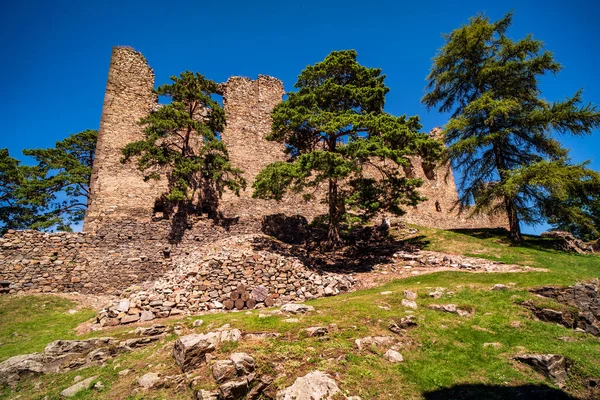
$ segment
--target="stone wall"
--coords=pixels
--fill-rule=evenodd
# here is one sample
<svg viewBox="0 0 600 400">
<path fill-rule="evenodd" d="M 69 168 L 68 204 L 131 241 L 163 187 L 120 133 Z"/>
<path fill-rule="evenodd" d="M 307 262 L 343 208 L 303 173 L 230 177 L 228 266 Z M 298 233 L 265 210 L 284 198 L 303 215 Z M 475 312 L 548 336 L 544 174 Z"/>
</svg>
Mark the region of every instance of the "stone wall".
<svg viewBox="0 0 600 400">
<path fill-rule="evenodd" d="M 447 163 L 435 166 L 427 165 L 418 157 L 410 157 L 412 167 L 405 169 L 405 175 L 422 179 L 423 184 L 419 191 L 427 200 L 421 203 L 416 207 L 407 209 L 407 214 L 400 218 L 406 222 L 418 225 L 443 229 L 504 228 L 508 228 L 508 221 L 505 214 L 478 215 L 471 217 L 468 209 L 460 213 L 456 204 L 458 200 L 458 194 L 453 172 L 451 166 Z M 430 132 L 430 136 L 441 140 L 441 128 L 435 128 Z"/>
<path fill-rule="evenodd" d="M 211 221 L 201 220 L 195 222 L 178 244 L 169 243 L 170 222 L 165 220 L 146 222 L 140 222 L 134 219 L 115 221 L 114 225 L 103 224 L 96 232 L 68 233 L 46 233 L 35 231 L 11 231 L 0 238 L 0 281 L 10 281 L 10 293 L 23 291 L 40 292 L 69 292 L 119 294 L 124 289 L 133 284 L 157 279 L 173 268 L 181 257 L 202 246 L 220 239 L 257 230 L 254 226 L 237 225 L 228 230 L 214 225 Z"/>
</svg>

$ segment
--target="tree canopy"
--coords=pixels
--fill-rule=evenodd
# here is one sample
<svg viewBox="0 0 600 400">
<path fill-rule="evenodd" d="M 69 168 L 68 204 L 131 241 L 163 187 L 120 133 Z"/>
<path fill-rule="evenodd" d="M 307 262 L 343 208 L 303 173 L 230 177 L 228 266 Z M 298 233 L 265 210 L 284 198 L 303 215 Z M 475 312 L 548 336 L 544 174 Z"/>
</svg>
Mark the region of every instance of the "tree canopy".
<svg viewBox="0 0 600 400">
<path fill-rule="evenodd" d="M 199 74 L 187 71 L 178 76 L 171 77 L 172 83 L 159 86 L 155 93 L 170 98 L 170 103 L 161 106 L 139 121 L 143 129 L 144 139 L 128 144 L 123 150 L 122 162 L 136 161 L 138 169 L 143 172 L 145 179 L 160 179 L 164 173 L 168 180 L 168 191 L 164 195 L 165 200 L 179 212 L 198 211 L 204 210 L 213 215 L 217 213 L 219 199 L 224 190 L 228 189 L 237 194 L 246 185 L 240 170 L 230 164 L 226 144 L 218 138 L 225 125 L 225 113 L 213 96 L 218 92 L 217 84 Z"/>
<path fill-rule="evenodd" d="M 24 149 L 23 154 L 34 159 L 37 164 L 23 165 L 9 155 L 6 149 L 0 150 L 0 178 L 2 185 L 0 192 L 0 219 L 2 230 L 13 229 L 44 229 L 71 230 L 71 226 L 83 220 L 87 204 L 89 184 L 97 139 L 97 130 L 87 130 L 72 135 L 61 141 L 57 142 L 55 148 L 41 149 Z"/>
<path fill-rule="evenodd" d="M 285 143 L 289 161 L 272 163 L 259 173 L 253 186 L 255 197 L 280 200 L 286 192 L 302 193 L 311 198 L 322 184 L 328 186 L 325 201 L 328 205 L 328 244 L 332 246 L 340 243 L 339 225 L 350 218 L 366 219 L 383 210 L 401 214 L 403 205 L 415 205 L 423 199 L 416 190 L 422 184 L 422 180 L 409 178 L 400 173 L 400 167 L 410 165 L 409 156 L 417 154 L 432 162 L 440 155 L 442 145 L 419 131 L 421 127 L 418 117 L 394 116 L 383 111 L 385 96 L 390 89 L 384 85 L 385 76 L 380 69 L 364 67 L 357 62 L 357 53 L 353 50 L 331 52 L 322 62 L 307 67 L 301 72 L 295 85 L 297 91 L 288 93 L 288 98 L 276 106 L 272 114 L 273 120 L 272 131 L 266 139 Z"/>
<path fill-rule="evenodd" d="M 593 104 L 582 104 L 581 90 L 563 101 L 549 102 L 543 98 L 539 85 L 539 78 L 547 74 L 556 74 L 562 69 L 551 53 L 543 48 L 543 43 L 530 35 L 516 41 L 509 38 L 506 33 L 512 22 L 512 12 L 495 22 L 482 15 L 471 18 L 469 23 L 445 35 L 445 43 L 434 59 L 428 79 L 427 93 L 421 101 L 429 108 L 436 107 L 442 112 L 451 111 L 452 116 L 444 131 L 449 157 L 462 174 L 460 181 L 461 206 L 469 205 L 475 195 L 475 212 L 503 209 L 508 215 L 511 240 L 521 241 L 520 222 L 537 223 L 549 217 L 546 206 L 548 199 L 558 199 L 581 183 L 590 180 L 593 173 L 583 165 L 575 166 L 570 163 L 567 150 L 555 139 L 555 133 L 582 135 L 587 134 L 600 125 L 600 113 Z"/>
</svg>

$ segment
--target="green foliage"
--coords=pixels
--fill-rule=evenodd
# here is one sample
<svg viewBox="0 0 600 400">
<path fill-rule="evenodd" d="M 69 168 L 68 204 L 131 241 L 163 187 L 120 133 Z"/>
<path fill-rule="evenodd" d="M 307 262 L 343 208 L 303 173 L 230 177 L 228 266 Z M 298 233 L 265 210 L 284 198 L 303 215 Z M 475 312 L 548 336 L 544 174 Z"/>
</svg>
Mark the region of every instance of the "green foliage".
<svg viewBox="0 0 600 400">
<path fill-rule="evenodd" d="M 544 214 L 547 218 L 549 224 L 553 225 L 554 229 L 573 233 L 576 237 L 586 240 L 593 240 L 600 237 L 600 174 L 586 170 L 585 165 L 572 167 L 574 176 L 562 181 L 568 184 L 560 191 L 555 190 L 544 202 Z"/>
<path fill-rule="evenodd" d="M 512 13 L 508 14 L 496 23 L 481 15 L 471 18 L 469 23 L 446 35 L 446 42 L 435 58 L 428 80 L 428 92 L 421 101 L 430 108 L 436 106 L 441 112 L 452 111 L 452 118 L 445 128 L 445 138 L 449 146 L 449 157 L 463 173 L 460 183 L 462 195 L 461 204 L 466 206 L 477 193 L 475 212 L 501 207 L 505 209 L 509 218 L 512 238 L 520 241 L 519 220 L 529 223 L 541 222 L 544 218 L 544 201 L 556 191 L 561 192 L 563 184 L 559 179 L 573 176 L 567 157 L 568 153 L 553 136 L 553 132 L 583 135 L 600 125 L 600 113 L 593 104 L 582 105 L 581 91 L 564 101 L 550 102 L 543 99 L 538 85 L 540 77 L 546 74 L 556 74 L 561 68 L 549 51 L 543 50 L 543 43 L 530 35 L 516 42 L 508 38 L 506 32 L 512 21 Z"/>
<path fill-rule="evenodd" d="M 289 161 L 272 163 L 260 172 L 253 186 L 255 197 L 280 200 L 286 192 L 305 193 L 306 199 L 311 197 L 323 183 L 328 186 L 327 203 L 329 207 L 329 244 L 339 244 L 339 224 L 345 219 L 366 220 L 384 209 L 401 215 L 403 205 L 415 205 L 422 199 L 415 190 L 423 183 L 419 180 L 402 177 L 398 167 L 410 165 L 409 156 L 418 154 L 433 162 L 441 153 L 441 144 L 419 131 L 421 126 L 417 117 L 395 117 L 383 111 L 385 96 L 389 90 L 384 84 L 385 77 L 380 69 L 361 66 L 356 60 L 357 54 L 354 50 L 332 52 L 321 62 L 307 67 L 301 72 L 295 85 L 296 92 L 288 93 L 288 98 L 274 108 L 272 131 L 267 139 L 285 143 Z"/>
<path fill-rule="evenodd" d="M 19 161 L 13 158 L 9 154 L 8 149 L 0 149 L 0 233 L 4 233 L 9 229 L 23 229 L 29 227 L 34 214 L 34 208 L 21 200 L 20 189 L 25 179 L 23 168 L 19 165 Z"/>
<path fill-rule="evenodd" d="M 144 173 L 145 180 L 160 179 L 161 175 L 167 175 L 169 186 L 164 198 L 173 206 L 198 206 L 211 212 L 216 212 L 219 198 L 226 187 L 237 194 L 246 185 L 241 175 L 242 171 L 231 165 L 225 143 L 217 139 L 225 124 L 225 114 L 221 107 L 212 97 L 217 91 L 217 84 L 199 74 L 186 71 L 178 77 L 171 77 L 172 83 L 160 86 L 156 91 L 158 95 L 170 97 L 171 102 L 158 108 L 138 122 L 144 127 L 144 139 L 128 144 L 123 150 L 123 162 L 129 162 L 135 157 L 138 169 Z"/>
<path fill-rule="evenodd" d="M 33 157 L 38 164 L 30 169 L 30 176 L 23 188 L 26 201 L 38 208 L 38 220 L 29 227 L 36 229 L 46 229 L 54 227 L 60 230 L 70 230 L 70 225 L 82 221 L 85 215 L 89 193 L 89 185 L 93 164 L 98 134 L 97 130 L 87 130 L 71 135 L 62 141 L 57 142 L 55 148 L 22 150 L 24 155 Z"/>
<path fill-rule="evenodd" d="M 86 211 L 90 179 L 98 133 L 94 130 L 88 130 L 71 135 L 62 141 L 57 142 L 55 148 L 22 150 L 24 155 L 32 157 L 37 163 L 31 166 L 21 165 L 9 155 L 6 149 L 0 151 L 0 178 L 2 185 L 0 192 L 0 219 L 2 230 L 13 229 L 47 229 L 70 230 L 72 224 L 82 221 Z"/>
</svg>

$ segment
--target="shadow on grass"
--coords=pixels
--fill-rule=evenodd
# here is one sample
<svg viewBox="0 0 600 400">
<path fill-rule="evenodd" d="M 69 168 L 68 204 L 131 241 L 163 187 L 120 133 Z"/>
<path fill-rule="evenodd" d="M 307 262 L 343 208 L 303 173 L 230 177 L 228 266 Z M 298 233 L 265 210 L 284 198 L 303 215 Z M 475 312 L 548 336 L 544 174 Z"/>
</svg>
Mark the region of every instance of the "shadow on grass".
<svg viewBox="0 0 600 400">
<path fill-rule="evenodd" d="M 501 386 L 478 384 L 470 384 L 468 385 L 459 385 L 430 392 L 423 393 L 423 397 L 427 400 L 502 400 L 506 399 L 515 400 L 575 400 L 576 398 L 561 390 L 556 389 L 543 385 L 539 385 Z"/>
<path fill-rule="evenodd" d="M 399 239 L 389 235 L 382 235 L 370 226 L 344 236 L 344 246 L 334 249 L 327 249 L 322 246 L 323 240 L 307 240 L 300 244 L 287 243 L 271 238 L 256 238 L 252 245 L 256 251 L 265 250 L 288 256 L 299 258 L 302 262 L 318 270 L 344 273 L 372 271 L 375 265 L 391 262 L 395 253 L 401 250 L 412 251 L 425 248 L 430 242 L 423 236 L 415 237 L 408 239 Z"/>
<path fill-rule="evenodd" d="M 559 240 L 550 238 L 543 238 L 539 236 L 523 234 L 524 242 L 515 244 L 511 243 L 508 237 L 508 231 L 503 228 L 477 228 L 475 229 L 451 229 L 450 232 L 469 236 L 480 239 L 488 239 L 493 238 L 498 239 L 503 243 L 536 250 L 541 251 L 549 251 L 556 252 L 556 246 Z"/>
</svg>

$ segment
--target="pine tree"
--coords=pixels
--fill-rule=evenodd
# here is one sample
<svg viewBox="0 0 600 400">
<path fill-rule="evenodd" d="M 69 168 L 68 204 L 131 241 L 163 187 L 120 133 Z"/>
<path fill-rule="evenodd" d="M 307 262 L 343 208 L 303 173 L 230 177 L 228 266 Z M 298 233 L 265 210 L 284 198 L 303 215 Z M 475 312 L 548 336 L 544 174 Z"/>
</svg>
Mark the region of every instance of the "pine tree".
<svg viewBox="0 0 600 400">
<path fill-rule="evenodd" d="M 23 166 L 23 171 L 27 177 L 22 183 L 20 190 L 22 200 L 37 209 L 37 218 L 29 227 L 35 229 L 48 229 L 53 228 L 70 231 L 72 225 L 83 221 L 89 196 L 89 186 L 97 141 L 98 134 L 97 130 L 86 130 L 72 135 L 56 143 L 55 148 L 41 149 L 23 149 L 23 154 L 34 158 L 38 164 L 28 167 Z"/>
<path fill-rule="evenodd" d="M 225 114 L 218 102 L 212 98 L 218 91 L 217 84 L 199 74 L 187 71 L 178 76 L 171 77 L 172 83 L 159 86 L 155 93 L 170 99 L 170 103 L 160 107 L 139 121 L 144 133 L 144 139 L 129 144 L 124 148 L 122 162 L 136 161 L 138 169 L 143 172 L 145 180 L 160 179 L 161 174 L 166 174 L 168 181 L 168 191 L 163 196 L 169 206 L 176 208 L 179 213 L 207 211 L 213 217 L 217 216 L 219 198 L 225 189 L 232 190 L 236 195 L 245 185 L 241 170 L 234 168 L 230 162 L 226 146 L 218 137 L 225 124 Z"/>
<path fill-rule="evenodd" d="M 560 179 L 570 176 L 568 153 L 553 136 L 554 132 L 580 135 L 587 134 L 600 125 L 600 113 L 593 104 L 582 105 L 581 91 L 564 101 L 550 102 L 543 99 L 539 86 L 539 78 L 546 74 L 556 74 L 562 69 L 550 52 L 543 49 L 543 43 L 530 35 L 518 41 L 511 40 L 506 33 L 512 21 L 513 13 L 509 13 L 496 23 L 481 15 L 471 18 L 469 23 L 445 36 L 445 43 L 435 58 L 428 79 L 428 92 L 421 101 L 429 108 L 438 107 L 441 112 L 453 111 L 445 130 L 449 157 L 463 174 L 460 184 L 462 206 L 468 205 L 476 193 L 475 212 L 488 211 L 493 208 L 502 208 L 508 215 L 511 241 L 521 241 L 520 222 L 535 223 L 544 220 L 544 203 L 554 190 L 561 191 L 564 184 Z"/>
<path fill-rule="evenodd" d="M 380 69 L 363 67 L 356 60 L 357 54 L 354 50 L 332 52 L 321 62 L 307 67 L 301 72 L 295 85 L 296 92 L 288 93 L 288 98 L 276 106 L 272 113 L 273 119 L 272 131 L 267 139 L 284 143 L 290 157 L 289 161 L 272 163 L 259 173 L 254 185 L 254 197 L 280 200 L 286 192 L 303 192 L 308 199 L 322 184 L 327 186 L 326 202 L 328 206 L 328 246 L 337 246 L 340 242 L 340 224 L 349 218 L 365 220 L 384 209 L 401 215 L 403 205 L 415 205 L 422 200 L 416 190 L 423 181 L 405 177 L 399 172 L 401 166 L 410 166 L 408 156 L 418 154 L 434 162 L 441 150 L 441 144 L 420 131 L 419 117 L 395 117 L 383 111 L 385 96 L 389 90 L 384 83 L 385 76 Z"/>
<path fill-rule="evenodd" d="M 10 156 L 8 149 L 0 149 L 0 234 L 4 234 L 8 229 L 28 229 L 33 222 L 35 214 L 35 210 L 33 206 L 24 201 L 21 192 L 22 183 L 25 179 L 24 172 L 20 165 L 18 160 Z"/>
</svg>

